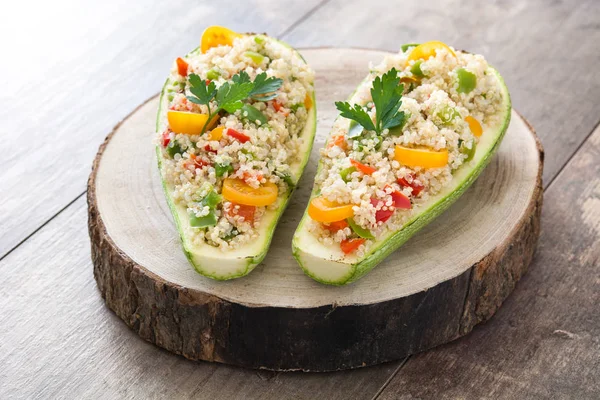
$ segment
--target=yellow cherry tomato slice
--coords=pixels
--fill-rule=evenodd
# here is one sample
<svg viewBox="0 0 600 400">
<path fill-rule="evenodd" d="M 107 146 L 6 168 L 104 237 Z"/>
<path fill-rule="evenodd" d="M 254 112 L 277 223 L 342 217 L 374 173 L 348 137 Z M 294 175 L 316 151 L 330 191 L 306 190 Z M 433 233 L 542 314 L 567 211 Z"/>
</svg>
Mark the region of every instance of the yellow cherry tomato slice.
<svg viewBox="0 0 600 400">
<path fill-rule="evenodd" d="M 167 116 L 170 128 L 173 132 L 191 135 L 198 135 L 202 133 L 202 130 L 208 119 L 208 115 L 204 114 L 188 112 L 169 110 Z M 208 129 L 219 119 L 216 115 L 206 127 Z"/>
<path fill-rule="evenodd" d="M 414 48 L 408 56 L 407 59 L 407 64 L 411 61 L 422 60 L 426 60 L 430 58 L 435 56 L 438 50 L 446 49 L 451 54 L 455 57 L 457 56 L 452 49 L 448 46 L 442 42 L 438 41 L 431 41 L 422 44 Z"/>
<path fill-rule="evenodd" d="M 252 206 L 266 206 L 272 204 L 277 200 L 278 192 L 278 186 L 271 182 L 264 183 L 259 188 L 254 188 L 244 182 L 243 180 L 234 178 L 226 178 L 224 181 L 222 191 L 222 196 L 229 201 L 240 204 Z"/>
<path fill-rule="evenodd" d="M 329 223 L 343 220 L 352 217 L 354 213 L 352 204 L 339 204 L 331 202 L 322 197 L 316 197 L 311 200 L 308 209 L 309 216 L 314 220 L 318 222 Z"/>
<path fill-rule="evenodd" d="M 448 151 L 445 149 L 438 151 L 421 148 L 409 148 L 398 145 L 395 148 L 395 160 L 396 160 L 403 165 L 410 167 L 437 168 L 446 166 L 448 163 Z"/>
<path fill-rule="evenodd" d="M 482 127 L 478 120 L 472 117 L 473 116 L 468 116 L 464 119 L 468 124 L 471 131 L 474 136 L 479 137 L 482 135 L 483 131 Z"/>
<path fill-rule="evenodd" d="M 305 108 L 307 111 L 311 109 L 312 105 L 312 98 L 309 93 L 307 93 L 304 100 L 304 104 Z"/>
<path fill-rule="evenodd" d="M 206 53 L 210 48 L 219 46 L 226 45 L 232 46 L 235 38 L 241 37 L 242 35 L 224 27 L 218 26 L 211 26 L 206 28 L 202 35 L 201 42 L 201 52 Z"/>
<path fill-rule="evenodd" d="M 210 131 L 207 138 L 210 141 L 219 141 L 222 137 L 224 128 L 223 126 L 219 126 Z"/>
</svg>

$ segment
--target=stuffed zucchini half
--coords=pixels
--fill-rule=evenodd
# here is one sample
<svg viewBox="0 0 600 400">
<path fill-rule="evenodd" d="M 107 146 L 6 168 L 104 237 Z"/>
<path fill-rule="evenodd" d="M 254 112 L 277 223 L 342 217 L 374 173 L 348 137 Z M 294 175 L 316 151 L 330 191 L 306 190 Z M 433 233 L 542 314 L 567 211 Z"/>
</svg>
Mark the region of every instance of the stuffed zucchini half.
<svg viewBox="0 0 600 400">
<path fill-rule="evenodd" d="M 239 34 L 222 27 L 213 26 L 204 31 L 201 46 L 175 62 L 161 94 L 156 127 L 156 154 L 165 194 L 181 238 L 185 254 L 198 273 L 214 279 L 223 280 L 244 276 L 263 260 L 267 252 L 277 223 L 307 163 L 316 130 L 316 111 L 313 82 L 314 74 L 299 53 L 287 44 L 262 34 Z"/>
<path fill-rule="evenodd" d="M 484 57 L 455 50 L 440 42 L 428 42 L 420 45 L 405 45 L 398 54 L 387 56 L 380 65 L 376 66 L 346 102 L 335 103 L 341 114 L 336 120 L 325 148 L 321 149 L 321 157 L 310 202 L 293 238 L 293 253 L 305 273 L 319 282 L 335 285 L 343 285 L 359 279 L 457 200 L 473 182 L 488 163 L 502 140 L 510 121 L 511 107 L 509 93 L 499 73 L 485 62 Z"/>
</svg>

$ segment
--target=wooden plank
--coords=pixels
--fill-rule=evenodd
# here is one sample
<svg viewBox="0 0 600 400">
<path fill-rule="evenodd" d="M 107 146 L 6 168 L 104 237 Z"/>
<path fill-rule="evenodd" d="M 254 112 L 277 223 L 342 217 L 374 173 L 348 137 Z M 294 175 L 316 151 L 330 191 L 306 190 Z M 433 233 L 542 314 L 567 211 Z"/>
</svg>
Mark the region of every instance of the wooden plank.
<svg viewBox="0 0 600 400">
<path fill-rule="evenodd" d="M 197 3 L 193 1 L 168 2 L 162 1 L 146 2 L 142 7 L 116 0 L 84 3 L 74 0 L 64 0 L 60 2 L 40 2 L 34 8 L 27 2 L 4 3 L 0 15 L 28 15 L 28 26 L 24 30 L 20 18 L 4 18 L 0 28 L 0 42 L 4 51 L 11 55 L 11 61 L 0 64 L 0 86 L 4 89 L 0 101 L 0 115 L 6 139 L 0 145 L 3 155 L 0 159 L 0 224 L 0 258 L 49 218 L 83 192 L 94 155 L 103 139 L 116 123 L 141 103 L 160 90 L 173 59 L 197 46 L 202 32 L 207 25 L 224 24 L 238 31 L 267 31 L 275 35 L 284 31 L 323 0 L 316 0 L 288 3 L 279 1 L 267 2 L 248 2 L 226 1 Z"/>
<path fill-rule="evenodd" d="M 361 0 L 339 0 L 330 2 L 290 32 L 288 39 L 300 47 L 317 45 L 369 47 L 397 51 L 402 43 L 421 42 L 431 40 L 441 40 L 461 49 L 483 54 L 503 75 L 511 92 L 513 107 L 528 119 L 536 129 L 546 150 L 545 182 L 554 177 L 600 119 L 600 81 L 595 73 L 600 62 L 598 14 L 600 16 L 600 2 L 596 0 L 549 2 L 544 0 L 488 2 L 473 0 L 447 2 L 443 0 L 403 2 L 380 0 L 368 1 L 368 9 Z"/>
<path fill-rule="evenodd" d="M 441 398 L 482 398 L 531 399 L 542 398 L 565 399 L 598 399 L 600 395 L 600 322 L 598 307 L 600 303 L 600 276 L 598 268 L 600 260 L 600 162 L 600 126 L 593 134 L 546 192 L 544 209 L 542 215 L 542 232 L 538 252 L 528 274 L 523 278 L 505 304 L 489 322 L 475 328 L 471 334 L 453 343 L 411 358 L 381 394 L 380 399 Z"/>
<path fill-rule="evenodd" d="M 293 398 L 298 399 L 370 399 L 397 367 L 398 363 L 386 364 L 371 368 L 339 373 L 275 373 L 245 369 L 204 362 L 193 362 L 160 349 L 142 340 L 105 306 L 93 278 L 86 224 L 87 212 L 85 200 L 81 198 L 0 262 L 0 311 L 0 398 L 94 398 L 100 395 L 104 398 L 175 398 L 242 399 L 250 398 L 271 399 Z"/>
</svg>

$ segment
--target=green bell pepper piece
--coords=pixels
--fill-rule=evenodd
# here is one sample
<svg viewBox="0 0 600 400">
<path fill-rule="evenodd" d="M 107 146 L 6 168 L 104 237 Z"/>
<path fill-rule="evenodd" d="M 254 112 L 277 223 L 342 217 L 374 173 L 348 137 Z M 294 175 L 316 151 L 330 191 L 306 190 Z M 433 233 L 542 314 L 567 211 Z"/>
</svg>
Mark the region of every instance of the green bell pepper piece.
<svg viewBox="0 0 600 400">
<path fill-rule="evenodd" d="M 411 73 L 415 76 L 421 78 L 425 77 L 425 75 L 422 71 L 421 69 L 421 65 L 423 60 L 417 60 L 413 65 L 410 70 Z"/>
<path fill-rule="evenodd" d="M 457 70 L 458 83 L 458 87 L 457 91 L 460 93 L 468 93 L 472 91 L 476 86 L 476 76 L 472 73 L 463 68 Z"/>
<path fill-rule="evenodd" d="M 347 168 L 346 168 L 341 171 L 340 170 L 340 175 L 343 181 L 347 183 L 348 181 L 349 183 L 350 179 L 349 175 L 350 175 L 357 170 L 356 167 L 352 166 Z"/>
<path fill-rule="evenodd" d="M 347 221 L 353 232 L 354 232 L 360 237 L 366 239 L 373 239 L 375 238 L 370 231 L 358 225 L 353 219 L 354 218 L 348 218 Z"/>
</svg>

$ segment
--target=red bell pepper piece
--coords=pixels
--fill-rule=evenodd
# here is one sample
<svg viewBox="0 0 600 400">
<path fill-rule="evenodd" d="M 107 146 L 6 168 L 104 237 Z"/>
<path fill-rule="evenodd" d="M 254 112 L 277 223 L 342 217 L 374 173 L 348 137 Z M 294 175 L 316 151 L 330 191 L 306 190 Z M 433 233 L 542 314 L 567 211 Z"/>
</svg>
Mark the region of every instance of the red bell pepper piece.
<svg viewBox="0 0 600 400">
<path fill-rule="evenodd" d="M 376 215 L 375 213 L 376 221 L 377 222 L 386 222 L 393 215 L 395 210 L 393 206 L 391 207 L 387 207 L 387 209 L 382 209 L 376 210 Z M 383 201 L 373 198 L 371 200 L 371 204 L 376 208 L 381 205 L 383 205 Z"/>
<path fill-rule="evenodd" d="M 351 159 L 350 160 L 351 164 L 366 175 L 370 175 L 376 171 L 376 169 L 367 165 L 361 163 L 355 160 Z"/>
<path fill-rule="evenodd" d="M 424 188 L 424 186 L 420 184 L 415 181 L 413 176 L 411 174 L 411 180 L 410 184 L 405 178 L 398 178 L 397 182 L 402 186 L 405 187 L 410 187 L 413 189 L 411 194 L 415 197 L 419 195 Z"/>
<path fill-rule="evenodd" d="M 245 143 L 249 141 L 250 139 L 250 137 L 233 129 L 229 128 L 228 127 L 227 134 L 227 135 L 232 137 L 241 142 L 241 143 Z"/>
<path fill-rule="evenodd" d="M 403 209 L 411 209 L 411 202 L 409 198 L 402 193 L 398 191 L 395 191 L 390 194 L 394 203 L 394 207 L 396 208 Z"/>
<path fill-rule="evenodd" d="M 185 77 L 187 76 L 188 64 L 187 62 L 180 57 L 179 56 L 176 60 L 176 62 L 178 70 L 179 75 Z"/>
<path fill-rule="evenodd" d="M 167 130 L 162 133 L 162 144 L 165 148 L 169 145 L 170 141 L 170 132 Z"/>
<path fill-rule="evenodd" d="M 342 220 L 338 221 L 332 222 L 327 225 L 323 224 L 323 227 L 333 233 L 335 233 L 340 230 L 344 229 L 349 226 L 347 222 L 345 220 Z"/>
<path fill-rule="evenodd" d="M 340 245 L 341 250 L 346 254 L 349 254 L 357 250 L 366 240 L 367 239 L 361 238 L 355 238 L 353 239 L 346 239 L 341 242 Z"/>
</svg>

